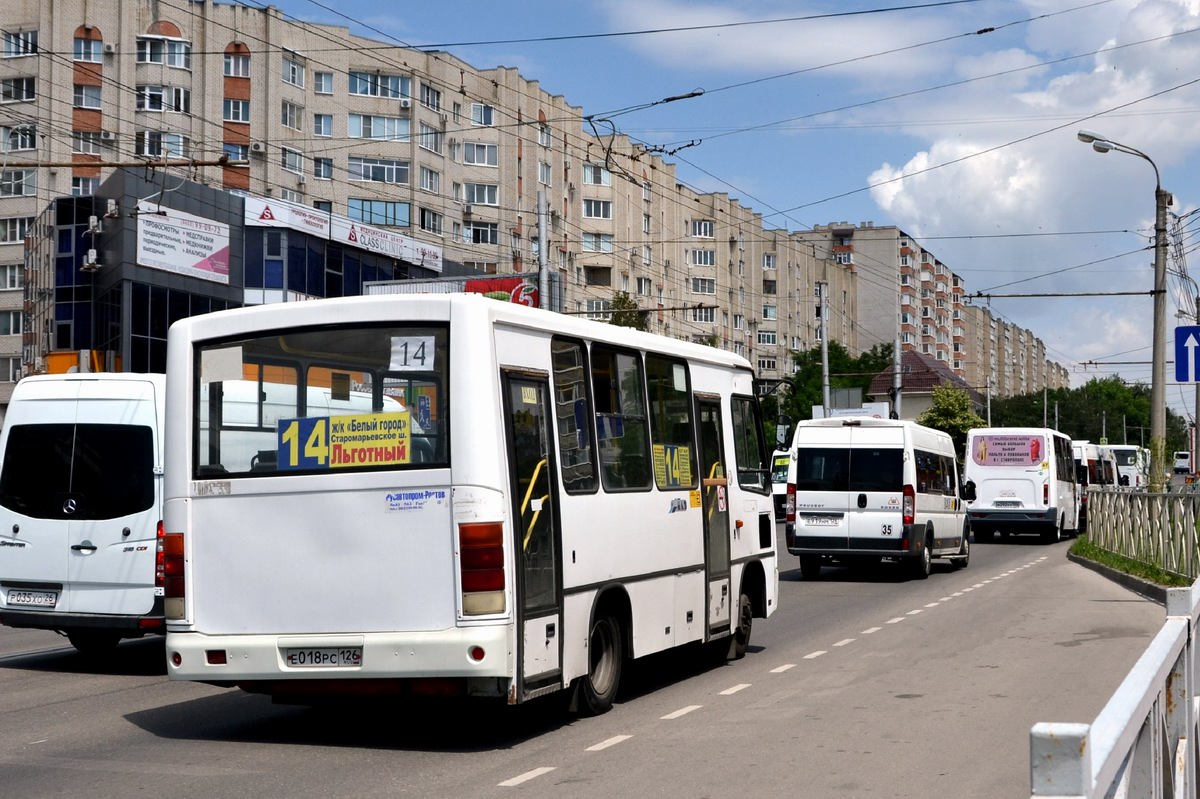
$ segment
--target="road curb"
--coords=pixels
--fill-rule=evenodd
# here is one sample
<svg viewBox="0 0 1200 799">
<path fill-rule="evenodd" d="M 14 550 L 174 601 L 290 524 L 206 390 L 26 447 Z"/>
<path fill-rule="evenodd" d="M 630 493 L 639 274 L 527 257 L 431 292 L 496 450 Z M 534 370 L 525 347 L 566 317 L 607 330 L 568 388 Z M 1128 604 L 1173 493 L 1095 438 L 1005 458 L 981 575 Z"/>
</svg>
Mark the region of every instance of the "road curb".
<svg viewBox="0 0 1200 799">
<path fill-rule="evenodd" d="M 1131 591 L 1164 606 L 1166 601 L 1166 587 L 1111 568 L 1099 563 L 1068 552 L 1067 556 L 1069 560 L 1096 572 L 1121 585 Z"/>
</svg>

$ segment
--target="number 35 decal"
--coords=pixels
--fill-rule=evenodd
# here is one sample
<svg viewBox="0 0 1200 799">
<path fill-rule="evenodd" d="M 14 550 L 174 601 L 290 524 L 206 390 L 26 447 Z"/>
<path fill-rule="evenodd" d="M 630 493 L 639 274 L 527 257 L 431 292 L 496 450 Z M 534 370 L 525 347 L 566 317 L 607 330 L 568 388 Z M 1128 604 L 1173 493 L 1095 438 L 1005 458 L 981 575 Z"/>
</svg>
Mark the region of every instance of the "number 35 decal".
<svg viewBox="0 0 1200 799">
<path fill-rule="evenodd" d="M 891 535 L 893 532 L 893 526 L 889 524 L 883 524 L 881 527 L 881 534 L 886 535 Z"/>
</svg>

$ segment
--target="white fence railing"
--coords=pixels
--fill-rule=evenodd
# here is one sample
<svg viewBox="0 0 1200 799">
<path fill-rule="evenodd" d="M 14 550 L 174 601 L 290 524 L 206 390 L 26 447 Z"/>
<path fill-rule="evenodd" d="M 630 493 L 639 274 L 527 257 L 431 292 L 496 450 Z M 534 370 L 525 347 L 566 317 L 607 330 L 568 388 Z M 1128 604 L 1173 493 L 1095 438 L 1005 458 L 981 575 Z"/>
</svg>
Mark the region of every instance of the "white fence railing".
<svg viewBox="0 0 1200 799">
<path fill-rule="evenodd" d="M 1132 559 L 1158 566 L 1164 570 L 1193 580 L 1200 576 L 1200 559 L 1197 552 L 1197 518 L 1200 513 L 1200 493 L 1153 493 L 1123 490 L 1099 490 L 1092 488 L 1088 495 L 1088 538 L 1101 548 Z"/>
<path fill-rule="evenodd" d="M 1200 604 L 1200 580 L 1188 588 L 1167 589 L 1165 624 L 1092 724 L 1068 723 L 1035 723 L 1030 734 L 1031 772 L 1031 796 L 1064 799 L 1136 798 L 1172 799 L 1197 798 L 1198 726 L 1200 707 L 1197 703 L 1195 635 Z"/>
</svg>

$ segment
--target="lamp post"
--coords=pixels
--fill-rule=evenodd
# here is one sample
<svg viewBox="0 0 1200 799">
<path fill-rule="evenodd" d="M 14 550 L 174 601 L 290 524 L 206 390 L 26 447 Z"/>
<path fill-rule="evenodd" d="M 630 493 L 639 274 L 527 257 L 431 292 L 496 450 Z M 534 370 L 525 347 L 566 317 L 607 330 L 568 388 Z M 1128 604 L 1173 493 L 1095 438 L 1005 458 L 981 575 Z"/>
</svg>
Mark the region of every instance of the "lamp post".
<svg viewBox="0 0 1200 799">
<path fill-rule="evenodd" d="M 1091 144 L 1095 151 L 1102 154 L 1115 151 L 1137 156 L 1148 162 L 1154 170 L 1156 179 L 1155 198 L 1156 202 L 1154 266 L 1152 366 L 1151 387 L 1151 443 L 1151 473 L 1149 479 L 1149 491 L 1163 491 L 1166 468 L 1165 459 L 1166 450 L 1165 367 L 1165 324 L 1167 228 L 1166 220 L 1168 207 L 1173 201 L 1171 194 L 1162 188 L 1158 167 L 1149 156 L 1137 149 L 1109 139 L 1096 132 L 1084 129 L 1078 131 L 1077 136 L 1080 141 Z"/>
</svg>

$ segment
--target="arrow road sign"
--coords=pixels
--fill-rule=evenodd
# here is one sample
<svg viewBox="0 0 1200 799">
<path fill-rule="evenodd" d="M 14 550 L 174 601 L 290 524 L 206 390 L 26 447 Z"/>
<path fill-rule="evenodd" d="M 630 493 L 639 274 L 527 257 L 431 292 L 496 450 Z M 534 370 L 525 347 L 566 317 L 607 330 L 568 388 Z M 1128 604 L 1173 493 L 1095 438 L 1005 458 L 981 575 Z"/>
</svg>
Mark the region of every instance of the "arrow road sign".
<svg viewBox="0 0 1200 799">
<path fill-rule="evenodd" d="M 1175 330 L 1175 363 L 1176 383 L 1193 383 L 1200 382 L 1200 326 L 1177 326 Z"/>
</svg>

